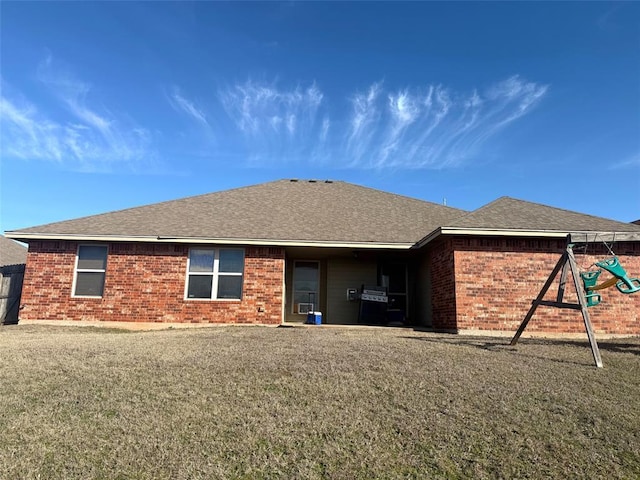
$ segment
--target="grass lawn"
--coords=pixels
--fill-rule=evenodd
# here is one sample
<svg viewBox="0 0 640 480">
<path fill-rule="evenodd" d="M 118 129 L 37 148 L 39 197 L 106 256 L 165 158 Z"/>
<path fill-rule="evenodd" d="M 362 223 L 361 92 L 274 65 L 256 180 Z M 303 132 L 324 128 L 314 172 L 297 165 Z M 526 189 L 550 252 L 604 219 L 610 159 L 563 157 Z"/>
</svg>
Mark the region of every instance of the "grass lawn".
<svg viewBox="0 0 640 480">
<path fill-rule="evenodd" d="M 476 338 L 430 334 L 406 329 L 224 327 L 146 332 L 129 332 L 74 327 L 0 326 L 1 369 L 0 374 L 0 478 L 138 478 L 142 479 L 249 478 L 640 478 L 640 338 L 599 342 L 605 369 L 595 369 L 587 341 L 550 341 L 522 339 L 517 348 L 507 347 L 508 339 Z"/>
</svg>

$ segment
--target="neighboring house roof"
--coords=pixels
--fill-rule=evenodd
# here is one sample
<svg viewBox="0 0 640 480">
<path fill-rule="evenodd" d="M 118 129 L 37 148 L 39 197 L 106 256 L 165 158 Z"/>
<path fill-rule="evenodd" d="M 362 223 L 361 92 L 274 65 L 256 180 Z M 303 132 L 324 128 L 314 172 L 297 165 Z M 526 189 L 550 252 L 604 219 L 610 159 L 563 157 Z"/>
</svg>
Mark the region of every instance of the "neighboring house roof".
<svg viewBox="0 0 640 480">
<path fill-rule="evenodd" d="M 430 233 L 417 244 L 422 246 L 442 234 L 471 235 L 513 235 L 561 237 L 565 237 L 569 234 L 593 232 L 596 239 L 595 233 L 614 233 L 605 237 L 599 234 L 598 239 L 640 240 L 640 227 L 633 224 L 603 218 L 507 197 L 502 197 L 490 203 L 439 227 L 436 231 Z M 580 237 L 592 241 L 589 235 Z"/>
<path fill-rule="evenodd" d="M 15 241 L 0 235 L 0 267 L 3 267 L 13 265 L 25 264 L 27 257 L 27 248 L 21 244 Z"/>
<path fill-rule="evenodd" d="M 638 225 L 640 225 L 640 219 L 639 219 L 637 220 L 636 220 L 630 223 L 632 223 Z"/>
<path fill-rule="evenodd" d="M 507 197 L 503 197 L 471 212 L 339 181 L 281 180 L 266 183 L 44 225 L 6 233 L 13 239 L 57 239 L 183 242 L 200 243 L 363 247 L 380 248 L 407 248 L 424 245 L 440 235 L 507 235 L 563 237 L 572 232 L 626 232 L 629 239 L 640 240 L 640 226 L 616 221 Z"/>
<path fill-rule="evenodd" d="M 626 223 L 539 204 L 507 197 L 502 197 L 468 214 L 458 218 L 446 225 L 453 227 L 505 230 L 517 229 L 522 230 L 561 231 L 603 231 L 636 232 L 640 230 L 637 226 Z"/>
<path fill-rule="evenodd" d="M 13 238 L 60 238 L 65 236 L 143 239 L 179 240 L 184 239 L 270 244 L 321 244 L 409 248 L 429 232 L 463 215 L 466 211 L 339 181 L 280 180 L 272 182 L 160 203 L 9 232 Z"/>
</svg>

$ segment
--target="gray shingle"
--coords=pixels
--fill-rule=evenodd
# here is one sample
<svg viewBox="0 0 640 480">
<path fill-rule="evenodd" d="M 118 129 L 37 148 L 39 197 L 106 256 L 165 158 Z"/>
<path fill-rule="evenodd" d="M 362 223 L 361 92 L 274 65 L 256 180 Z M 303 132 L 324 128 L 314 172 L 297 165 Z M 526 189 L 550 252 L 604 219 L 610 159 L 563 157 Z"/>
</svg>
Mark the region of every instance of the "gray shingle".
<svg viewBox="0 0 640 480">
<path fill-rule="evenodd" d="M 530 202 L 507 197 L 502 197 L 490 203 L 447 224 L 448 227 L 472 228 L 507 230 L 549 231 L 572 232 L 598 231 L 603 232 L 640 232 L 640 227 L 634 224 L 621 222 Z"/>
<path fill-rule="evenodd" d="M 24 229 L 19 233 L 127 236 L 145 236 L 298 241 L 400 243 L 415 243 L 425 234 L 466 213 L 465 211 L 344 182 L 278 180 L 272 182 L 160 203 Z"/>
<path fill-rule="evenodd" d="M 15 241 L 0 235 L 0 267 L 14 265 L 25 264 L 27 257 L 27 248 L 21 244 Z"/>
<path fill-rule="evenodd" d="M 18 239 L 21 234 L 132 237 L 152 237 L 237 240 L 280 241 L 392 244 L 413 244 L 440 227 L 497 230 L 569 232 L 640 232 L 639 226 L 507 197 L 503 197 L 471 212 L 339 181 L 280 180 L 272 182 L 175 200 L 113 212 L 28 228 L 10 233 Z"/>
</svg>

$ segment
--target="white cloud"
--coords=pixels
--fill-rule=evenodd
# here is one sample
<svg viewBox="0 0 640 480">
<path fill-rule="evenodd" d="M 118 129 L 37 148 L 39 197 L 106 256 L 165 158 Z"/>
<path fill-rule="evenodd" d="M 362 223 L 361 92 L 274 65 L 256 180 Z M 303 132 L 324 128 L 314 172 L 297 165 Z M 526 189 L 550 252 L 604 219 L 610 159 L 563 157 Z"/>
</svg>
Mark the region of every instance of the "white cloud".
<svg viewBox="0 0 640 480">
<path fill-rule="evenodd" d="M 458 165 L 470 160 L 479 150 L 483 143 L 514 121 L 529 112 L 544 95 L 548 87 L 525 81 L 515 76 L 491 86 L 484 95 L 475 90 L 469 95 L 458 94 L 440 85 L 432 85 L 422 89 L 407 89 L 388 93 L 386 107 L 379 100 L 366 107 L 369 112 L 379 112 L 376 116 L 368 115 L 367 136 L 362 138 L 350 137 L 351 150 L 359 152 L 356 164 L 363 167 L 437 168 Z M 361 124 L 363 116 L 361 111 L 353 110 L 351 123 Z M 371 89 L 378 89 L 380 84 L 374 84 Z M 359 149 L 354 141 L 365 147 Z"/>
<path fill-rule="evenodd" d="M 90 84 L 83 82 L 79 80 L 69 73 L 60 69 L 55 69 L 53 63 L 53 59 L 50 55 L 38 66 L 38 79 L 65 105 L 69 112 L 89 126 L 100 132 L 106 139 L 110 139 L 112 135 L 112 128 L 111 121 L 90 108 L 86 104 L 86 99 L 91 89 Z"/>
<path fill-rule="evenodd" d="M 529 113 L 546 94 L 548 86 L 526 81 L 518 76 L 512 76 L 481 91 L 476 89 L 464 94 L 441 85 L 385 91 L 382 82 L 374 82 L 367 88 L 348 97 L 345 109 L 336 104 L 328 105 L 323 94 L 315 84 L 306 89 L 299 87 L 290 89 L 249 81 L 219 92 L 219 98 L 232 123 L 242 135 L 249 155 L 256 162 L 285 163 L 292 160 L 304 161 L 321 158 L 334 165 L 356 168 L 440 168 L 464 164 L 479 154 L 484 144 L 516 120 Z"/>
<path fill-rule="evenodd" d="M 318 147 L 318 139 L 326 138 L 330 123 L 328 117 L 321 121 L 319 113 L 325 97 L 314 83 L 307 87 L 298 86 L 291 89 L 280 88 L 275 84 L 265 84 L 251 81 L 219 91 L 218 98 L 226 114 L 234 125 L 244 137 L 242 143 L 248 150 L 252 163 L 259 163 L 264 160 L 275 162 L 284 162 L 315 157 L 313 149 Z"/>
<path fill-rule="evenodd" d="M 143 129 L 133 129 L 126 133 L 116 131 L 111 133 L 112 142 L 107 142 L 95 127 L 73 122 L 61 123 L 49 119 L 29 103 L 18 104 L 2 96 L 0 100 L 0 121 L 2 125 L 2 144 L 0 148 L 3 157 L 54 162 L 71 169 L 90 172 L 102 172 L 125 168 L 131 171 L 137 171 L 143 164 L 147 164 L 153 157 L 149 150 L 150 141 L 149 134 Z"/>
<path fill-rule="evenodd" d="M 349 123 L 350 127 L 347 138 L 347 142 L 346 153 L 352 165 L 356 165 L 369 150 L 373 139 L 373 127 L 379 120 L 379 114 L 377 103 L 381 89 L 381 83 L 373 83 L 366 93 L 357 93 L 350 99 L 351 103 L 351 115 Z"/>
<path fill-rule="evenodd" d="M 288 115 L 286 124 L 288 132 L 292 135 L 295 134 L 296 128 L 296 115 L 292 113 Z"/>
<path fill-rule="evenodd" d="M 187 99 L 182 93 L 178 87 L 174 87 L 172 93 L 169 97 L 169 101 L 172 107 L 177 111 L 186 114 L 197 122 L 208 128 L 209 126 L 206 115 L 202 108 L 198 107 L 193 101 Z"/>
<path fill-rule="evenodd" d="M 322 122 L 322 124 L 319 137 L 321 142 L 325 143 L 329 134 L 329 130 L 331 125 L 330 119 L 327 117 L 325 117 Z"/>
<path fill-rule="evenodd" d="M 619 161 L 611 163 L 608 169 L 611 170 L 632 169 L 636 169 L 636 170 L 640 168 L 640 153 L 636 154 Z"/>
<path fill-rule="evenodd" d="M 289 91 L 279 89 L 274 85 L 265 85 L 250 81 L 236 85 L 226 90 L 219 92 L 219 99 L 226 112 L 240 130 L 246 134 L 258 136 L 262 135 L 267 127 L 279 129 L 283 123 L 289 133 L 293 134 L 301 128 L 310 129 L 315 122 L 317 111 L 323 100 L 323 95 L 314 83 L 306 89 L 299 87 Z"/>
<path fill-rule="evenodd" d="M 215 148 L 250 158 L 255 164 L 309 163 L 322 162 L 329 166 L 359 168 L 440 168 L 466 164 L 481 154 L 487 141 L 530 112 L 545 97 L 548 87 L 513 76 L 485 88 L 460 93 L 440 84 L 389 89 L 379 81 L 342 99 L 333 98 L 331 104 L 322 90 L 314 83 L 289 87 L 273 82 L 246 81 L 218 91 L 217 98 L 222 108 L 207 110 L 176 86 L 165 96 L 173 109 L 190 120 L 207 134 L 206 155 L 212 155 L 211 140 L 216 139 Z M 89 84 L 63 68 L 49 56 L 37 68 L 37 79 L 63 111 L 49 110 L 16 92 L 4 88 L 0 100 L 1 141 L 0 152 L 3 157 L 52 161 L 70 168 L 94 171 L 121 169 L 138 170 L 156 159 L 152 134 L 122 115 L 116 115 L 102 105 L 99 93 Z M 638 165 L 635 158 L 618 164 L 618 168 Z M 215 131 L 213 125 L 218 129 L 228 128 L 223 133 Z"/>
<path fill-rule="evenodd" d="M 54 68 L 52 57 L 50 56 L 38 66 L 38 78 L 45 89 L 67 113 L 64 119 L 45 113 L 33 103 L 4 83 L 0 100 L 1 145 L 0 150 L 3 158 L 57 162 L 65 168 L 84 171 L 109 171 L 125 169 L 131 171 L 137 171 L 152 164 L 156 155 L 152 148 L 151 135 L 147 130 L 120 120 L 108 112 L 100 112 L 89 105 L 91 86 L 65 71 Z"/>
</svg>

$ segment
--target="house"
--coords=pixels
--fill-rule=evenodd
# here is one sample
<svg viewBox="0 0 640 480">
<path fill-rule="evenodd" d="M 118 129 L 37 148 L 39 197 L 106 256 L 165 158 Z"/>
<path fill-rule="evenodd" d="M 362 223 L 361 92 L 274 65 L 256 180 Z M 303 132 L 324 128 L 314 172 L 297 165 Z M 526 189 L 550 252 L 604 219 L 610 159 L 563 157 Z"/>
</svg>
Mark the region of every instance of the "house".
<svg viewBox="0 0 640 480">
<path fill-rule="evenodd" d="M 294 180 L 277 181 L 8 232 L 7 236 L 30 244 L 21 313 L 22 321 L 53 320 L 276 324 L 305 321 L 308 311 L 321 311 L 324 323 L 339 324 L 399 322 L 447 331 L 515 331 L 566 245 L 567 233 L 591 232 L 595 242 L 577 257 L 585 266 L 606 255 L 612 246 L 629 273 L 640 275 L 640 226 L 624 223 L 505 197 L 471 212 L 338 181 Z M 604 301 L 591 312 L 595 331 L 617 334 L 640 334 L 640 295 L 622 295 L 614 289 L 603 294 Z M 539 312 L 527 331 L 583 332 L 579 312 L 555 309 Z M 619 232 L 627 240 L 610 245 L 597 241 L 597 232 Z"/>
<path fill-rule="evenodd" d="M 12 324 L 18 322 L 18 308 L 20 304 L 21 293 L 24 273 L 27 255 L 27 249 L 24 245 L 0 235 L 0 323 Z"/>
</svg>

